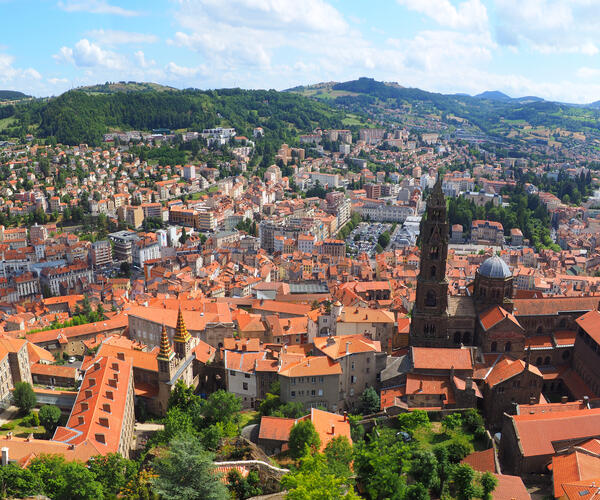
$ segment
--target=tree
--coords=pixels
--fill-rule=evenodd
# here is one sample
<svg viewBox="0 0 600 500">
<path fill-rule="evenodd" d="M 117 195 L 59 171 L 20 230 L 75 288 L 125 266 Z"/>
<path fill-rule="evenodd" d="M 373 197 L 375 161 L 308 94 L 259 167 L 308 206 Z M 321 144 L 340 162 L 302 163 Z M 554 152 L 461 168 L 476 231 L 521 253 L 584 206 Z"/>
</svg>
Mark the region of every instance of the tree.
<svg viewBox="0 0 600 500">
<path fill-rule="evenodd" d="M 205 450 L 196 438 L 190 437 L 178 437 L 170 442 L 166 452 L 153 461 L 154 470 L 157 475 L 152 481 L 155 492 L 165 499 L 180 500 L 229 500 L 230 496 L 227 489 L 213 465 L 213 454 Z"/>
<path fill-rule="evenodd" d="M 43 455 L 33 459 L 28 467 L 29 470 L 40 479 L 43 485 L 43 494 L 53 499 L 61 500 L 76 499 L 83 500 L 104 499 L 104 494 L 102 486 L 95 478 L 92 472 L 87 469 L 81 462 L 67 462 L 63 456 L 59 455 Z"/>
<path fill-rule="evenodd" d="M 360 410 L 362 414 L 370 414 L 378 412 L 380 408 L 380 400 L 379 396 L 373 387 L 367 387 L 361 395 L 360 400 Z"/>
<path fill-rule="evenodd" d="M 492 500 L 492 493 L 495 489 L 498 483 L 498 479 L 490 472 L 484 472 L 480 478 L 480 482 L 482 487 L 483 493 L 482 500 Z"/>
<path fill-rule="evenodd" d="M 321 444 L 320 438 L 312 422 L 309 419 L 300 421 L 293 426 L 290 431 L 288 445 L 290 451 L 290 455 L 294 458 L 298 459 L 306 453 L 306 447 L 313 450 L 318 450 Z"/>
<path fill-rule="evenodd" d="M 456 429 L 462 425 L 462 417 L 460 413 L 454 413 L 445 416 L 442 420 L 442 424 L 446 432 L 450 430 Z"/>
<path fill-rule="evenodd" d="M 313 455 L 307 455 L 302 458 L 299 468 L 292 473 L 285 475 L 282 479 L 281 484 L 288 492 L 286 500 L 360 500 L 360 497 L 356 494 L 346 478 L 337 476 L 327 469 L 327 465 L 322 454 L 317 453 Z"/>
<path fill-rule="evenodd" d="M 429 500 L 431 498 L 427 489 L 424 485 L 420 483 L 416 483 L 408 487 L 406 496 L 406 500 Z"/>
<path fill-rule="evenodd" d="M 8 465 L 0 467 L 0 498 L 20 498 L 42 494 L 44 486 L 38 476 L 28 469 L 24 469 L 13 463 L 9 463 Z"/>
<path fill-rule="evenodd" d="M 22 414 L 26 414 L 30 412 L 32 408 L 36 405 L 37 399 L 32 387 L 30 383 L 24 382 L 16 382 L 12 397 L 14 405 L 20 409 Z"/>
<path fill-rule="evenodd" d="M 86 464 L 88 468 L 98 482 L 102 485 L 104 493 L 116 496 L 125 489 L 130 482 L 134 481 L 138 472 L 138 468 L 136 462 L 123 457 L 118 453 L 110 453 L 106 455 L 99 455 L 91 457 Z"/>
<path fill-rule="evenodd" d="M 350 465 L 353 458 L 353 450 L 349 440 L 346 436 L 335 436 L 327 445 L 324 450 L 324 453 L 328 468 L 335 475 L 339 477 L 349 477 L 351 473 Z"/>
<path fill-rule="evenodd" d="M 429 425 L 429 418 L 427 412 L 420 410 L 416 410 L 408 413 L 402 413 L 398 415 L 397 419 L 399 428 L 403 430 L 412 431 L 416 429 L 421 426 Z"/>
<path fill-rule="evenodd" d="M 178 379 L 175 386 L 170 394 L 168 402 L 168 408 L 176 407 L 182 410 L 187 411 L 195 404 L 198 397 L 194 395 L 194 390 L 193 386 L 188 386 L 182 379 Z"/>
<path fill-rule="evenodd" d="M 385 231 L 379 235 L 378 240 L 378 244 L 384 249 L 389 245 L 390 241 L 390 237 L 389 232 Z"/>
<path fill-rule="evenodd" d="M 240 418 L 241 404 L 240 399 L 233 394 L 223 390 L 219 390 L 211 394 L 203 406 L 201 411 L 203 418 L 203 428 L 221 422 L 225 424 L 230 423 L 238 424 Z"/>
<path fill-rule="evenodd" d="M 454 469 L 452 476 L 456 493 L 457 500 L 470 500 L 475 494 L 475 488 L 473 484 L 473 480 L 475 476 L 474 470 L 468 464 L 459 464 Z"/>
<path fill-rule="evenodd" d="M 41 424 L 45 429 L 48 436 L 51 436 L 55 431 L 60 419 L 61 413 L 60 409 L 54 405 L 45 405 L 40 408 L 39 414 L 39 419 Z"/>
<path fill-rule="evenodd" d="M 182 232 L 179 241 L 182 245 L 186 242 L 188 238 L 187 233 L 185 228 L 186 227 L 182 228 Z"/>
<path fill-rule="evenodd" d="M 436 457 L 432 452 L 424 451 L 417 451 L 414 456 L 411 463 L 411 474 L 415 480 L 428 488 L 432 487 L 439 479 L 437 474 L 438 462 Z"/>
<path fill-rule="evenodd" d="M 244 500 L 250 497 L 258 496 L 262 494 L 262 490 L 260 487 L 260 479 L 256 471 L 250 471 L 244 479 L 237 469 L 231 469 L 227 475 L 228 487 L 231 492 L 237 500 Z"/>
</svg>

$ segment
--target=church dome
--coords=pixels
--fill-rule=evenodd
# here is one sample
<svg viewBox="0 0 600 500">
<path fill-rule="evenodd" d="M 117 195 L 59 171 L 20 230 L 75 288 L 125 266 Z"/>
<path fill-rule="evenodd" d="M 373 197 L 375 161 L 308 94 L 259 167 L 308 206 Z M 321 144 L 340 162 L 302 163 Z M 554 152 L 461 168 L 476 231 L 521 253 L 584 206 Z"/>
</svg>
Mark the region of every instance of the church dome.
<svg viewBox="0 0 600 500">
<path fill-rule="evenodd" d="M 498 256 L 494 255 L 483 262 L 479 268 L 479 274 L 484 277 L 493 278 L 498 278 L 505 279 L 513 276 L 507 264 Z"/>
</svg>

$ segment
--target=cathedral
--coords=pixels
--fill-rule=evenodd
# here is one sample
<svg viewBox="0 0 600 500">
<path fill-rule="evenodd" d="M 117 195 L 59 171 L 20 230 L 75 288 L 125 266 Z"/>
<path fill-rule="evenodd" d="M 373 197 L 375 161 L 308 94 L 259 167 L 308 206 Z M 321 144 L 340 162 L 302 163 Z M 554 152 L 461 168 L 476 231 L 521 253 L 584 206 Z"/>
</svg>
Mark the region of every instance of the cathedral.
<svg viewBox="0 0 600 500">
<path fill-rule="evenodd" d="M 198 339 L 191 336 L 186 328 L 181 310 L 179 308 L 176 328 L 172 347 L 165 327 L 163 324 L 159 352 L 157 357 L 158 371 L 158 388 L 156 413 L 163 415 L 166 413 L 169 396 L 177 381 L 180 379 L 184 381 L 186 385 L 195 385 L 194 380 L 193 365 L 194 355 L 193 351 L 198 343 Z"/>
<path fill-rule="evenodd" d="M 410 345 L 420 347 L 445 347 L 476 346 L 483 355 L 505 353 L 516 359 L 524 359 L 527 352 L 533 351 L 532 363 L 539 365 L 557 365 L 569 362 L 573 344 L 564 342 L 558 333 L 576 332 L 575 321 L 583 312 L 598 308 L 598 297 L 554 297 L 535 299 L 513 299 L 513 277 L 507 264 L 498 256 L 489 257 L 480 266 L 473 281 L 467 288 L 467 296 L 449 296 L 446 275 L 449 233 L 445 199 L 439 178 L 427 201 L 426 218 L 422 226 L 420 266 L 415 300 L 410 327 Z"/>
</svg>

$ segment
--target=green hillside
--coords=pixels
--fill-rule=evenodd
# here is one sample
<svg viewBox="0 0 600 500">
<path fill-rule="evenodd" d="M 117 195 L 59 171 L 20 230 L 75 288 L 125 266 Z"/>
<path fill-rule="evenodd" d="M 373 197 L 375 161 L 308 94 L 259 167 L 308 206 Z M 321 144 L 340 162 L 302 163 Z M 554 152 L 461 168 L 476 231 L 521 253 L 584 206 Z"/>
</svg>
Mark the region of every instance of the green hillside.
<svg viewBox="0 0 600 500">
<path fill-rule="evenodd" d="M 102 141 L 103 134 L 112 129 L 126 130 L 131 129 L 146 131 L 158 128 L 199 130 L 216 126 L 233 126 L 241 134 L 251 137 L 253 128 L 259 126 L 264 127 L 266 137 L 292 141 L 299 133 L 311 131 L 316 127 L 342 127 L 345 113 L 328 105 L 296 94 L 273 91 L 255 91 L 236 89 L 223 89 L 212 91 L 186 90 L 149 90 L 105 93 L 74 90 L 47 100 L 38 100 L 15 106 L 1 118 L 13 117 L 17 120 L 12 129 L 6 129 L 2 134 L 7 135 L 34 130 L 37 137 L 50 138 L 65 144 L 87 143 L 95 146 Z"/>
</svg>

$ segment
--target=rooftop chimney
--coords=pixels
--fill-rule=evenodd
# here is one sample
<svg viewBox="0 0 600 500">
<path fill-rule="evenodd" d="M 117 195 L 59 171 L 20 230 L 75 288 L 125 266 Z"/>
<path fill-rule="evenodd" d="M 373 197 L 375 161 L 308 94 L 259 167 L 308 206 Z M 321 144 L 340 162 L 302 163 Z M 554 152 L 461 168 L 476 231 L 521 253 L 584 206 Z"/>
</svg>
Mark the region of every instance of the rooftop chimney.
<svg viewBox="0 0 600 500">
<path fill-rule="evenodd" d="M 331 434 L 334 435 L 335 433 L 335 426 L 333 423 L 331 426 Z"/>
<path fill-rule="evenodd" d="M 568 397 L 565 395 L 564 394 L 561 398 L 561 402 L 562 404 L 566 404 L 568 400 Z"/>
<path fill-rule="evenodd" d="M 346 354 L 348 355 L 350 350 L 350 346 L 351 342 L 347 341 L 346 344 Z"/>
</svg>

